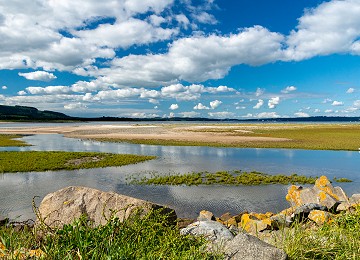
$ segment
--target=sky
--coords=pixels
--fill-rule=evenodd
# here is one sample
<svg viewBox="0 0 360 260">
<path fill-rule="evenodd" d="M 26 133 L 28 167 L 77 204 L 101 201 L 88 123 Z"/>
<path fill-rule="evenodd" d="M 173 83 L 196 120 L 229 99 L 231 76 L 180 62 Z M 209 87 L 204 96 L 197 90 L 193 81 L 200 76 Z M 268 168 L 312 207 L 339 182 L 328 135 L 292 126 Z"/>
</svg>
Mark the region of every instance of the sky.
<svg viewBox="0 0 360 260">
<path fill-rule="evenodd" d="M 360 116 L 360 0 L 271 0 L 105 0 L 100 2 L 96 0 L 33 0 L 26 3 L 22 0 L 0 0 L 0 105 L 20 105 L 61 112 L 71 116 L 94 117 L 105 116 L 146 118 L 159 117 L 195 117 L 240 119 L 323 116 Z"/>
</svg>

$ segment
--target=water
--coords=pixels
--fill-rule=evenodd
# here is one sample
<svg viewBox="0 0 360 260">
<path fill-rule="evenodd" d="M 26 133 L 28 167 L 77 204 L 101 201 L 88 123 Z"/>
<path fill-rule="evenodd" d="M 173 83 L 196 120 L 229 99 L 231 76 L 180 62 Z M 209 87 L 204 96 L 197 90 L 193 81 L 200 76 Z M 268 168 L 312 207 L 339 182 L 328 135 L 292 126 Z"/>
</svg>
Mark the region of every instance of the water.
<svg viewBox="0 0 360 260">
<path fill-rule="evenodd" d="M 216 216 L 228 212 L 235 214 L 245 210 L 260 212 L 271 211 L 276 212 L 288 207 L 285 197 L 288 185 L 236 186 L 224 186 L 220 185 L 210 186 L 140 186 L 127 184 L 127 177 L 134 175 L 148 175 L 152 172 L 164 173 L 175 172 L 184 173 L 194 171 L 242 170 L 247 171 L 254 170 L 267 173 L 276 174 L 280 173 L 287 174 L 295 173 L 310 176 L 347 177 L 355 182 L 336 184 L 344 189 L 347 194 L 360 193 L 360 174 L 358 168 L 360 164 L 360 154 L 356 152 L 328 151 L 317 151 L 282 149 L 249 149 L 227 148 L 191 147 L 159 146 L 130 144 L 120 143 L 108 143 L 67 138 L 57 134 L 27 136 L 22 139 L 34 146 L 26 147 L 0 148 L 0 150 L 18 150 L 22 151 L 31 150 L 92 151 L 149 155 L 157 155 L 158 159 L 139 164 L 120 167 L 111 167 L 99 169 L 85 169 L 74 171 L 12 173 L 0 175 L 0 214 L 14 219 L 23 220 L 34 217 L 31 205 L 34 196 L 37 205 L 46 194 L 71 185 L 75 185 L 91 187 L 106 191 L 112 191 L 170 206 L 175 209 L 179 217 L 195 217 L 201 209 L 211 210 Z"/>
</svg>

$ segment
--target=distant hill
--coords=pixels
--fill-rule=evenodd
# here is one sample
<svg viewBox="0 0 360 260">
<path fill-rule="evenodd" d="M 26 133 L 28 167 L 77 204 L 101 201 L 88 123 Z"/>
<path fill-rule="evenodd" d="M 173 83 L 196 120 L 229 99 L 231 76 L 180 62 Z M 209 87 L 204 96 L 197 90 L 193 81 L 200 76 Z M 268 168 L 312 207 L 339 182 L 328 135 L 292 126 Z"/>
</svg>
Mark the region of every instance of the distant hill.
<svg viewBox="0 0 360 260">
<path fill-rule="evenodd" d="M 236 123 L 237 122 L 255 122 L 253 123 L 262 122 L 360 122 L 360 117 L 329 117 L 323 116 L 295 118 L 277 118 L 255 119 L 220 119 L 198 118 L 185 118 L 181 117 L 167 118 L 135 118 L 113 117 L 100 117 L 92 118 L 72 117 L 62 113 L 51 111 L 41 111 L 34 107 L 20 106 L 10 106 L 0 105 L 0 120 L 19 121 L 55 121 L 57 120 L 64 121 L 126 121 L 130 122 L 147 121 L 181 122 L 182 121 L 203 121 Z"/>
<path fill-rule="evenodd" d="M 48 120 L 70 120 L 73 118 L 62 113 L 50 111 L 41 111 L 36 108 L 32 107 L 22 106 L 10 106 L 0 105 L 0 120 L 18 120 L 22 121 L 35 120 L 39 120 L 43 121 Z"/>
</svg>

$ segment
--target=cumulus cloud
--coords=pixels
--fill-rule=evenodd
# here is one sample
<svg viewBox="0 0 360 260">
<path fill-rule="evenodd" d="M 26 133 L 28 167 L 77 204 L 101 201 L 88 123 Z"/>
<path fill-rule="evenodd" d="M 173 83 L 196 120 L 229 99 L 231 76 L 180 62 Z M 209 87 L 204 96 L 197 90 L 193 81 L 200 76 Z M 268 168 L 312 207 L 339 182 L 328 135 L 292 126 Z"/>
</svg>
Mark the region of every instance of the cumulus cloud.
<svg viewBox="0 0 360 260">
<path fill-rule="evenodd" d="M 328 109 L 323 112 L 328 113 L 332 113 L 333 111 L 334 110 Z"/>
<path fill-rule="evenodd" d="M 193 111 L 189 111 L 191 112 L 182 112 L 178 114 L 182 115 L 182 117 L 190 117 L 188 118 L 196 117 L 200 115 L 200 113 Z"/>
<path fill-rule="evenodd" d="M 35 95 L 51 95 L 62 94 L 66 94 L 71 92 L 70 88 L 67 86 L 49 86 L 47 87 L 27 87 L 26 90 L 29 93 Z"/>
<path fill-rule="evenodd" d="M 339 101 L 333 101 L 331 105 L 334 106 L 342 106 L 345 104 L 343 102 Z"/>
<path fill-rule="evenodd" d="M 210 102 L 210 107 L 213 109 L 215 109 L 220 106 L 223 102 L 218 100 L 215 100 Z"/>
<path fill-rule="evenodd" d="M 258 114 L 257 114 L 253 117 L 260 118 L 278 118 L 281 116 L 279 115 L 275 112 L 263 112 Z"/>
<path fill-rule="evenodd" d="M 289 86 L 285 88 L 286 89 L 281 90 L 281 94 L 282 93 L 286 94 L 297 90 L 298 89 L 294 86 Z"/>
<path fill-rule="evenodd" d="M 357 101 L 354 101 L 353 105 L 356 107 L 360 108 L 360 100 L 355 100 Z"/>
<path fill-rule="evenodd" d="M 212 117 L 219 118 L 231 118 L 235 116 L 236 115 L 232 112 L 224 111 L 222 112 L 209 112 L 208 115 Z"/>
<path fill-rule="evenodd" d="M 4 91 L 5 90 L 7 89 L 7 85 L 6 87 L 5 85 L 1 87 Z"/>
<path fill-rule="evenodd" d="M 47 82 L 53 80 L 57 78 L 53 73 L 51 73 L 44 71 L 33 71 L 35 72 L 25 73 L 18 73 L 18 75 L 24 77 L 29 80 L 34 80 L 43 81 Z"/>
<path fill-rule="evenodd" d="M 309 117 L 311 116 L 307 113 L 303 112 L 298 112 L 294 113 L 294 116 L 299 117 Z"/>
<path fill-rule="evenodd" d="M 206 106 L 201 103 L 199 103 L 192 109 L 199 110 L 206 110 L 210 109 L 210 108 Z"/>
<path fill-rule="evenodd" d="M 255 91 L 255 96 L 258 97 L 264 94 L 265 90 L 261 88 L 257 88 L 256 93 Z"/>
<path fill-rule="evenodd" d="M 278 97 L 275 97 L 271 98 L 268 102 L 268 106 L 270 109 L 274 109 L 279 103 L 280 102 L 280 98 Z"/>
<path fill-rule="evenodd" d="M 262 99 L 259 99 L 257 104 L 253 107 L 255 109 L 259 109 L 263 106 L 264 102 Z"/>
<path fill-rule="evenodd" d="M 171 110 L 176 110 L 180 107 L 179 106 L 178 104 L 170 104 L 172 105 L 168 108 Z"/>
<path fill-rule="evenodd" d="M 80 103 L 70 103 L 72 104 L 68 104 L 64 105 L 64 109 L 69 110 L 74 110 L 85 109 L 88 107 L 84 104 Z"/>
<path fill-rule="evenodd" d="M 321 4 L 315 8 L 306 10 L 305 14 L 299 19 L 299 24 L 296 30 L 293 30 L 287 39 L 288 48 L 286 51 L 287 59 L 292 60 L 301 60 L 310 58 L 319 55 L 327 55 L 335 53 L 346 53 L 360 54 L 360 45 L 358 39 L 360 35 L 360 2 L 356 0 L 345 0 L 341 1 L 333 0 Z"/>
<path fill-rule="evenodd" d="M 347 94 L 351 94 L 355 92 L 355 89 L 353 88 L 349 88 L 346 92 Z"/>
<path fill-rule="evenodd" d="M 322 103 L 325 104 L 332 102 L 332 99 L 327 98 L 323 100 Z"/>
<path fill-rule="evenodd" d="M 314 113 L 320 113 L 322 111 L 319 109 L 314 109 Z"/>
</svg>

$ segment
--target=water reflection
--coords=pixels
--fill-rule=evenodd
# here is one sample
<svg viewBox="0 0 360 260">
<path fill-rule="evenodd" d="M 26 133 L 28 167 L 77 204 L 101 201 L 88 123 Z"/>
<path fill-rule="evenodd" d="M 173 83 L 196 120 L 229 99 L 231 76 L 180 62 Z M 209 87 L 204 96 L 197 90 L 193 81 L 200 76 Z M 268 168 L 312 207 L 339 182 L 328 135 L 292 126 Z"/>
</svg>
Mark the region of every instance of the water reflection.
<svg viewBox="0 0 360 260">
<path fill-rule="evenodd" d="M 61 134 L 25 136 L 24 140 L 34 146 L 15 148 L 4 148 L 0 150 L 40 150 L 91 151 L 153 155 L 157 155 L 158 159 L 135 165 L 73 171 L 4 174 L 0 175 L 0 214 L 5 214 L 12 218 L 21 215 L 21 220 L 32 216 L 31 201 L 34 196 L 39 196 L 41 200 L 46 194 L 71 185 L 87 186 L 107 191 L 113 191 L 171 206 L 176 209 L 179 216 L 195 216 L 201 209 L 208 209 L 218 215 L 227 212 L 236 213 L 243 210 L 256 211 L 278 211 L 288 206 L 284 198 L 287 187 L 280 185 L 259 186 L 255 187 L 205 186 L 194 187 L 178 186 L 142 186 L 126 185 L 128 176 L 149 174 L 154 171 L 160 173 L 178 172 L 232 170 L 240 169 L 247 171 L 253 170 L 276 174 L 280 173 L 289 174 L 294 173 L 315 176 L 326 175 L 330 177 L 347 177 L 355 182 L 340 184 L 348 194 L 360 193 L 360 176 L 358 168 L 360 164 L 360 155 L 356 152 L 313 151 L 280 149 L 251 149 L 159 146 L 118 143 L 108 143 L 85 140 L 64 138 Z"/>
</svg>

